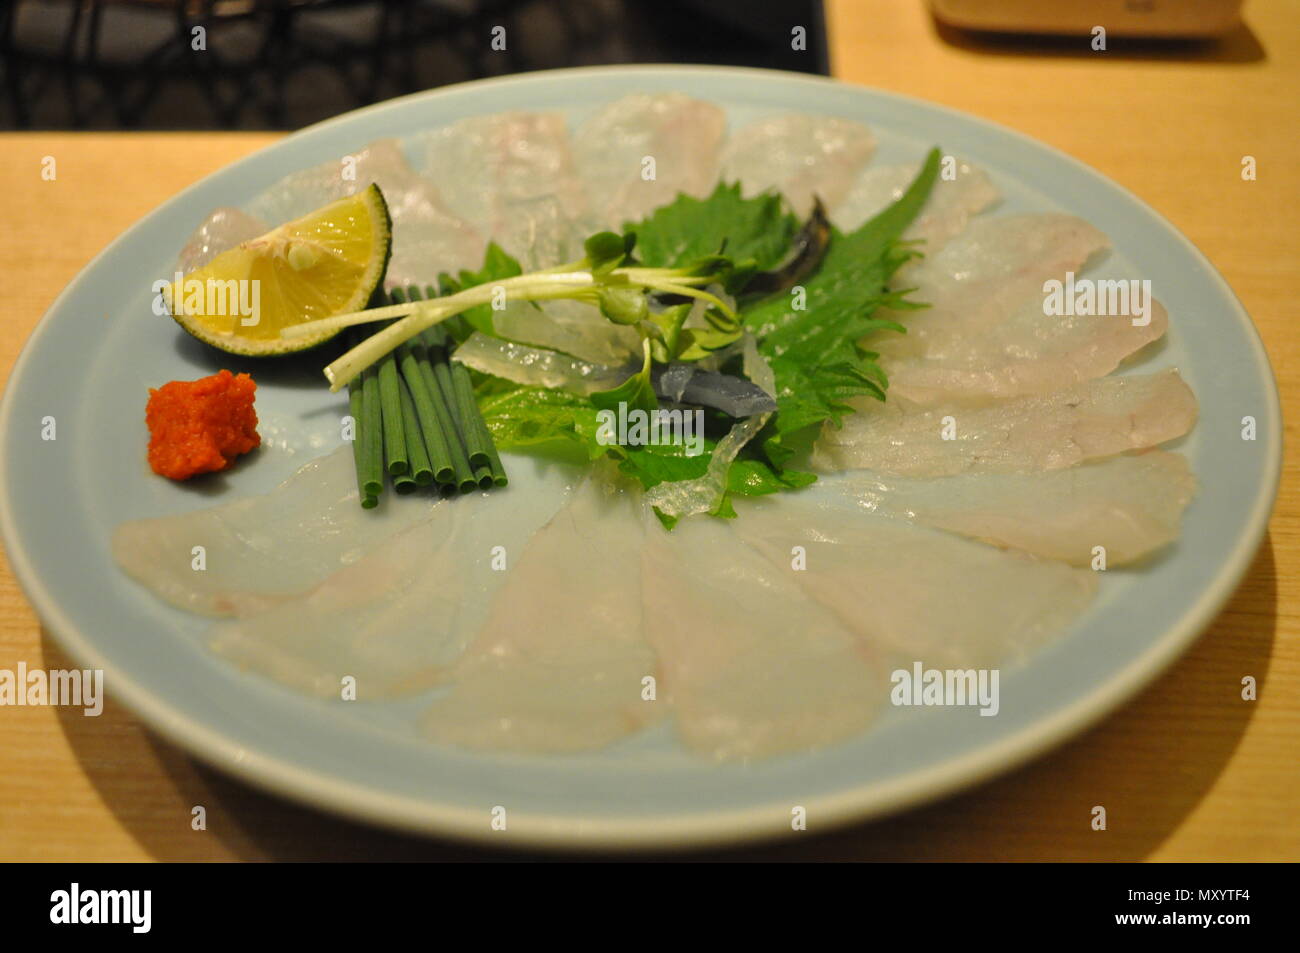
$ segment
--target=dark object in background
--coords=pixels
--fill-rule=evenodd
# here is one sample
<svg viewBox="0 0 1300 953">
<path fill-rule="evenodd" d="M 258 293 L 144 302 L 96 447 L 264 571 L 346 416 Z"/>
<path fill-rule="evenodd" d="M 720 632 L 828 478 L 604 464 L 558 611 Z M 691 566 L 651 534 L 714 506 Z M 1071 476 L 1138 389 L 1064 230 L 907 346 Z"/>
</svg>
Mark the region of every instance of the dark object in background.
<svg viewBox="0 0 1300 953">
<path fill-rule="evenodd" d="M 296 128 L 390 96 L 479 77 L 566 66 L 643 62 L 706 63 L 759 66 L 824 74 L 829 70 L 820 0 L 258 0 L 11 0 L 0 4 L 0 59 L 5 87 L 0 126 L 27 128 Z M 807 31 L 800 44 L 792 42 L 795 26 Z"/>
<path fill-rule="evenodd" d="M 936 19 L 951 26 L 969 30 L 1020 33 L 1087 35 L 1097 26 L 1103 26 L 1109 35 L 1151 38 L 1207 38 L 1227 33 L 1239 24 L 1243 0 L 929 0 Z"/>
</svg>

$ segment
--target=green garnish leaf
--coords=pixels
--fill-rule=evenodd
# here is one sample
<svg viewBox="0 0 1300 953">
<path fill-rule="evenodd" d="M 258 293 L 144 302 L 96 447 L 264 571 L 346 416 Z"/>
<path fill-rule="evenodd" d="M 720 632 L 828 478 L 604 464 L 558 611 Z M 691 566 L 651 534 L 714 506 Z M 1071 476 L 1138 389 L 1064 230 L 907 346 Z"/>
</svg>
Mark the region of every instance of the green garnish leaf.
<svg viewBox="0 0 1300 953">
<path fill-rule="evenodd" d="M 549 450 L 561 456 L 590 461 L 603 455 L 606 449 L 596 440 L 599 423 L 596 409 L 588 399 L 562 390 L 522 386 L 497 378 L 485 378 L 476 389 L 480 411 L 490 434 L 499 449 Z"/>
<path fill-rule="evenodd" d="M 724 261 L 731 267 L 746 265 L 746 273 L 775 267 L 785 257 L 799 228 L 798 220 L 780 194 L 768 192 L 746 199 L 742 195 L 739 183 L 720 183 L 709 197 L 700 200 L 681 193 L 673 202 L 658 209 L 640 223 L 624 226 L 636 232 L 639 255 L 646 265 L 661 267 L 719 267 L 715 261 L 725 251 Z"/>
<path fill-rule="evenodd" d="M 636 243 L 636 235 L 631 233 L 621 234 L 607 231 L 594 234 L 585 240 L 584 247 L 589 268 L 593 275 L 604 275 L 627 261 Z"/>
<path fill-rule="evenodd" d="M 445 295 L 518 276 L 523 273 L 519 262 L 494 242 L 489 242 L 485 254 L 483 266 L 477 271 L 462 270 L 456 278 L 444 273 L 439 275 L 440 293 Z M 461 322 L 471 330 L 478 330 L 490 335 L 495 334 L 490 305 L 480 305 L 458 314 L 459 322 L 447 322 L 456 340 L 463 340 L 467 333 L 457 333 L 465 329 L 457 326 Z"/>
<path fill-rule="evenodd" d="M 651 343 L 648 339 L 643 342 L 644 361 L 641 370 L 631 376 L 621 384 L 613 389 L 593 392 L 590 396 L 591 403 L 598 409 L 617 411 L 620 405 L 625 405 L 629 410 L 636 409 L 652 412 L 658 410 L 658 401 L 654 391 L 651 376 Z"/>
<path fill-rule="evenodd" d="M 863 395 L 884 401 L 887 379 L 875 361 L 877 355 L 858 344 L 870 332 L 885 329 L 904 331 L 897 323 L 873 316 L 881 306 L 897 309 L 913 305 L 902 292 L 889 292 L 886 283 L 899 266 L 919 253 L 899 239 L 927 199 L 938 172 L 940 153 L 937 148 L 930 153 L 920 173 L 899 200 L 850 234 L 833 231 L 830 245 L 819 269 L 802 284 L 801 309 L 795 309 L 796 295 L 782 293 L 748 304 L 740 313 L 745 324 L 758 338 L 760 351 L 768 360 L 776 376 L 778 412 L 763 433 L 763 446 L 769 460 L 779 468 L 816 436 L 816 428 L 828 420 L 837 424 L 853 409 L 846 401 Z"/>
</svg>

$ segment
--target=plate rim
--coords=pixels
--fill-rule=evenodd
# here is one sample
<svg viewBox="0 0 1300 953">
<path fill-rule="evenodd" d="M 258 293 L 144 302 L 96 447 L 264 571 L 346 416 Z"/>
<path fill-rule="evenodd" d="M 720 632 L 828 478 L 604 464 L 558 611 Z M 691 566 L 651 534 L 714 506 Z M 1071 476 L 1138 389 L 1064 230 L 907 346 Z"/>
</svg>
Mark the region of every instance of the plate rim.
<svg viewBox="0 0 1300 953">
<path fill-rule="evenodd" d="M 804 805 L 827 829 L 861 822 L 937 800 L 1015 768 L 1087 729 L 1121 706 L 1166 671 L 1216 619 L 1247 573 L 1265 536 L 1281 479 L 1283 427 L 1279 389 L 1261 336 L 1235 292 L 1204 253 L 1168 219 L 1126 187 L 1056 147 L 981 116 L 905 94 L 823 76 L 768 69 L 688 64 L 626 64 L 567 68 L 485 78 L 411 93 L 353 110 L 297 130 L 200 178 L 142 216 L 90 259 L 52 301 L 25 342 L 8 376 L 0 409 L 0 448 L 10 441 L 13 389 L 50 324 L 49 318 L 112 250 L 161 211 L 179 203 L 210 180 L 300 137 L 368 115 L 463 90 L 535 83 L 540 77 L 595 77 L 611 74 L 752 76 L 815 88 L 831 86 L 861 89 L 870 95 L 977 124 L 1020 145 L 1042 151 L 1113 190 L 1140 209 L 1211 277 L 1246 330 L 1252 357 L 1271 403 L 1271 427 L 1263 434 L 1265 480 L 1251 506 L 1249 518 L 1213 580 L 1147 650 L 1077 701 L 999 741 L 979 746 L 939 764 L 886 781 L 812 797 Z M 689 849 L 769 839 L 789 831 L 788 816 L 765 805 L 685 815 L 633 814 L 597 819 L 514 810 L 508 846 L 483 823 L 483 814 L 451 803 L 390 794 L 271 756 L 235 742 L 155 696 L 126 671 L 114 668 L 114 699 L 160 736 L 203 761 L 258 788 L 334 814 L 391 829 L 495 846 L 598 850 L 619 849 Z M 43 626 L 71 658 L 87 668 L 109 668 L 98 649 L 72 623 L 32 568 L 15 528 L 7 468 L 0 468 L 0 534 L 15 577 Z"/>
</svg>

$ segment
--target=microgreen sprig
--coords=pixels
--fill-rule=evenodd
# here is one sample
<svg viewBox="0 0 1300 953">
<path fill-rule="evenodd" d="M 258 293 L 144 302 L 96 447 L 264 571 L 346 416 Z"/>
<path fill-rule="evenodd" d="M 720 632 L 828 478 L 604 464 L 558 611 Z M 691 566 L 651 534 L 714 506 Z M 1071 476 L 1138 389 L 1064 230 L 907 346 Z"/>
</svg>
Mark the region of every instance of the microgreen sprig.
<svg viewBox="0 0 1300 953">
<path fill-rule="evenodd" d="M 391 324 L 360 342 L 324 369 L 332 391 L 348 385 L 356 376 L 410 339 L 437 324 L 469 310 L 499 300 L 502 296 L 515 301 L 579 300 L 595 306 L 613 323 L 636 326 L 645 339 L 662 337 L 658 324 L 650 320 L 649 296 L 655 294 L 679 296 L 703 301 L 718 324 L 739 328 L 739 320 L 733 307 L 704 286 L 726 283 L 733 264 L 723 255 L 712 255 L 688 266 L 673 268 L 640 266 L 634 259 L 635 234 L 599 232 L 584 242 L 585 257 L 577 261 L 480 285 L 437 298 L 367 309 L 292 326 L 281 331 L 282 338 L 309 336 L 371 322 L 393 320 Z"/>
</svg>

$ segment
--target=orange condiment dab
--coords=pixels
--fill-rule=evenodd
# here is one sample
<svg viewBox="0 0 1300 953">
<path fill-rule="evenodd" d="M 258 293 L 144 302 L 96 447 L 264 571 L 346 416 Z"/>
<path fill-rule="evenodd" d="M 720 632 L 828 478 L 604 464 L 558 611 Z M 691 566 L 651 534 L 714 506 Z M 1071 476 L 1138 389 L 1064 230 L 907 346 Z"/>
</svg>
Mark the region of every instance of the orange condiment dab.
<svg viewBox="0 0 1300 953">
<path fill-rule="evenodd" d="M 146 411 L 146 420 L 151 436 L 148 453 L 149 464 L 156 474 L 183 481 L 197 474 L 225 469 L 240 455 L 260 445 L 254 401 L 256 384 L 246 372 L 236 375 L 224 369 L 215 374 L 195 381 L 172 381 L 157 389 L 151 389 Z"/>
</svg>

